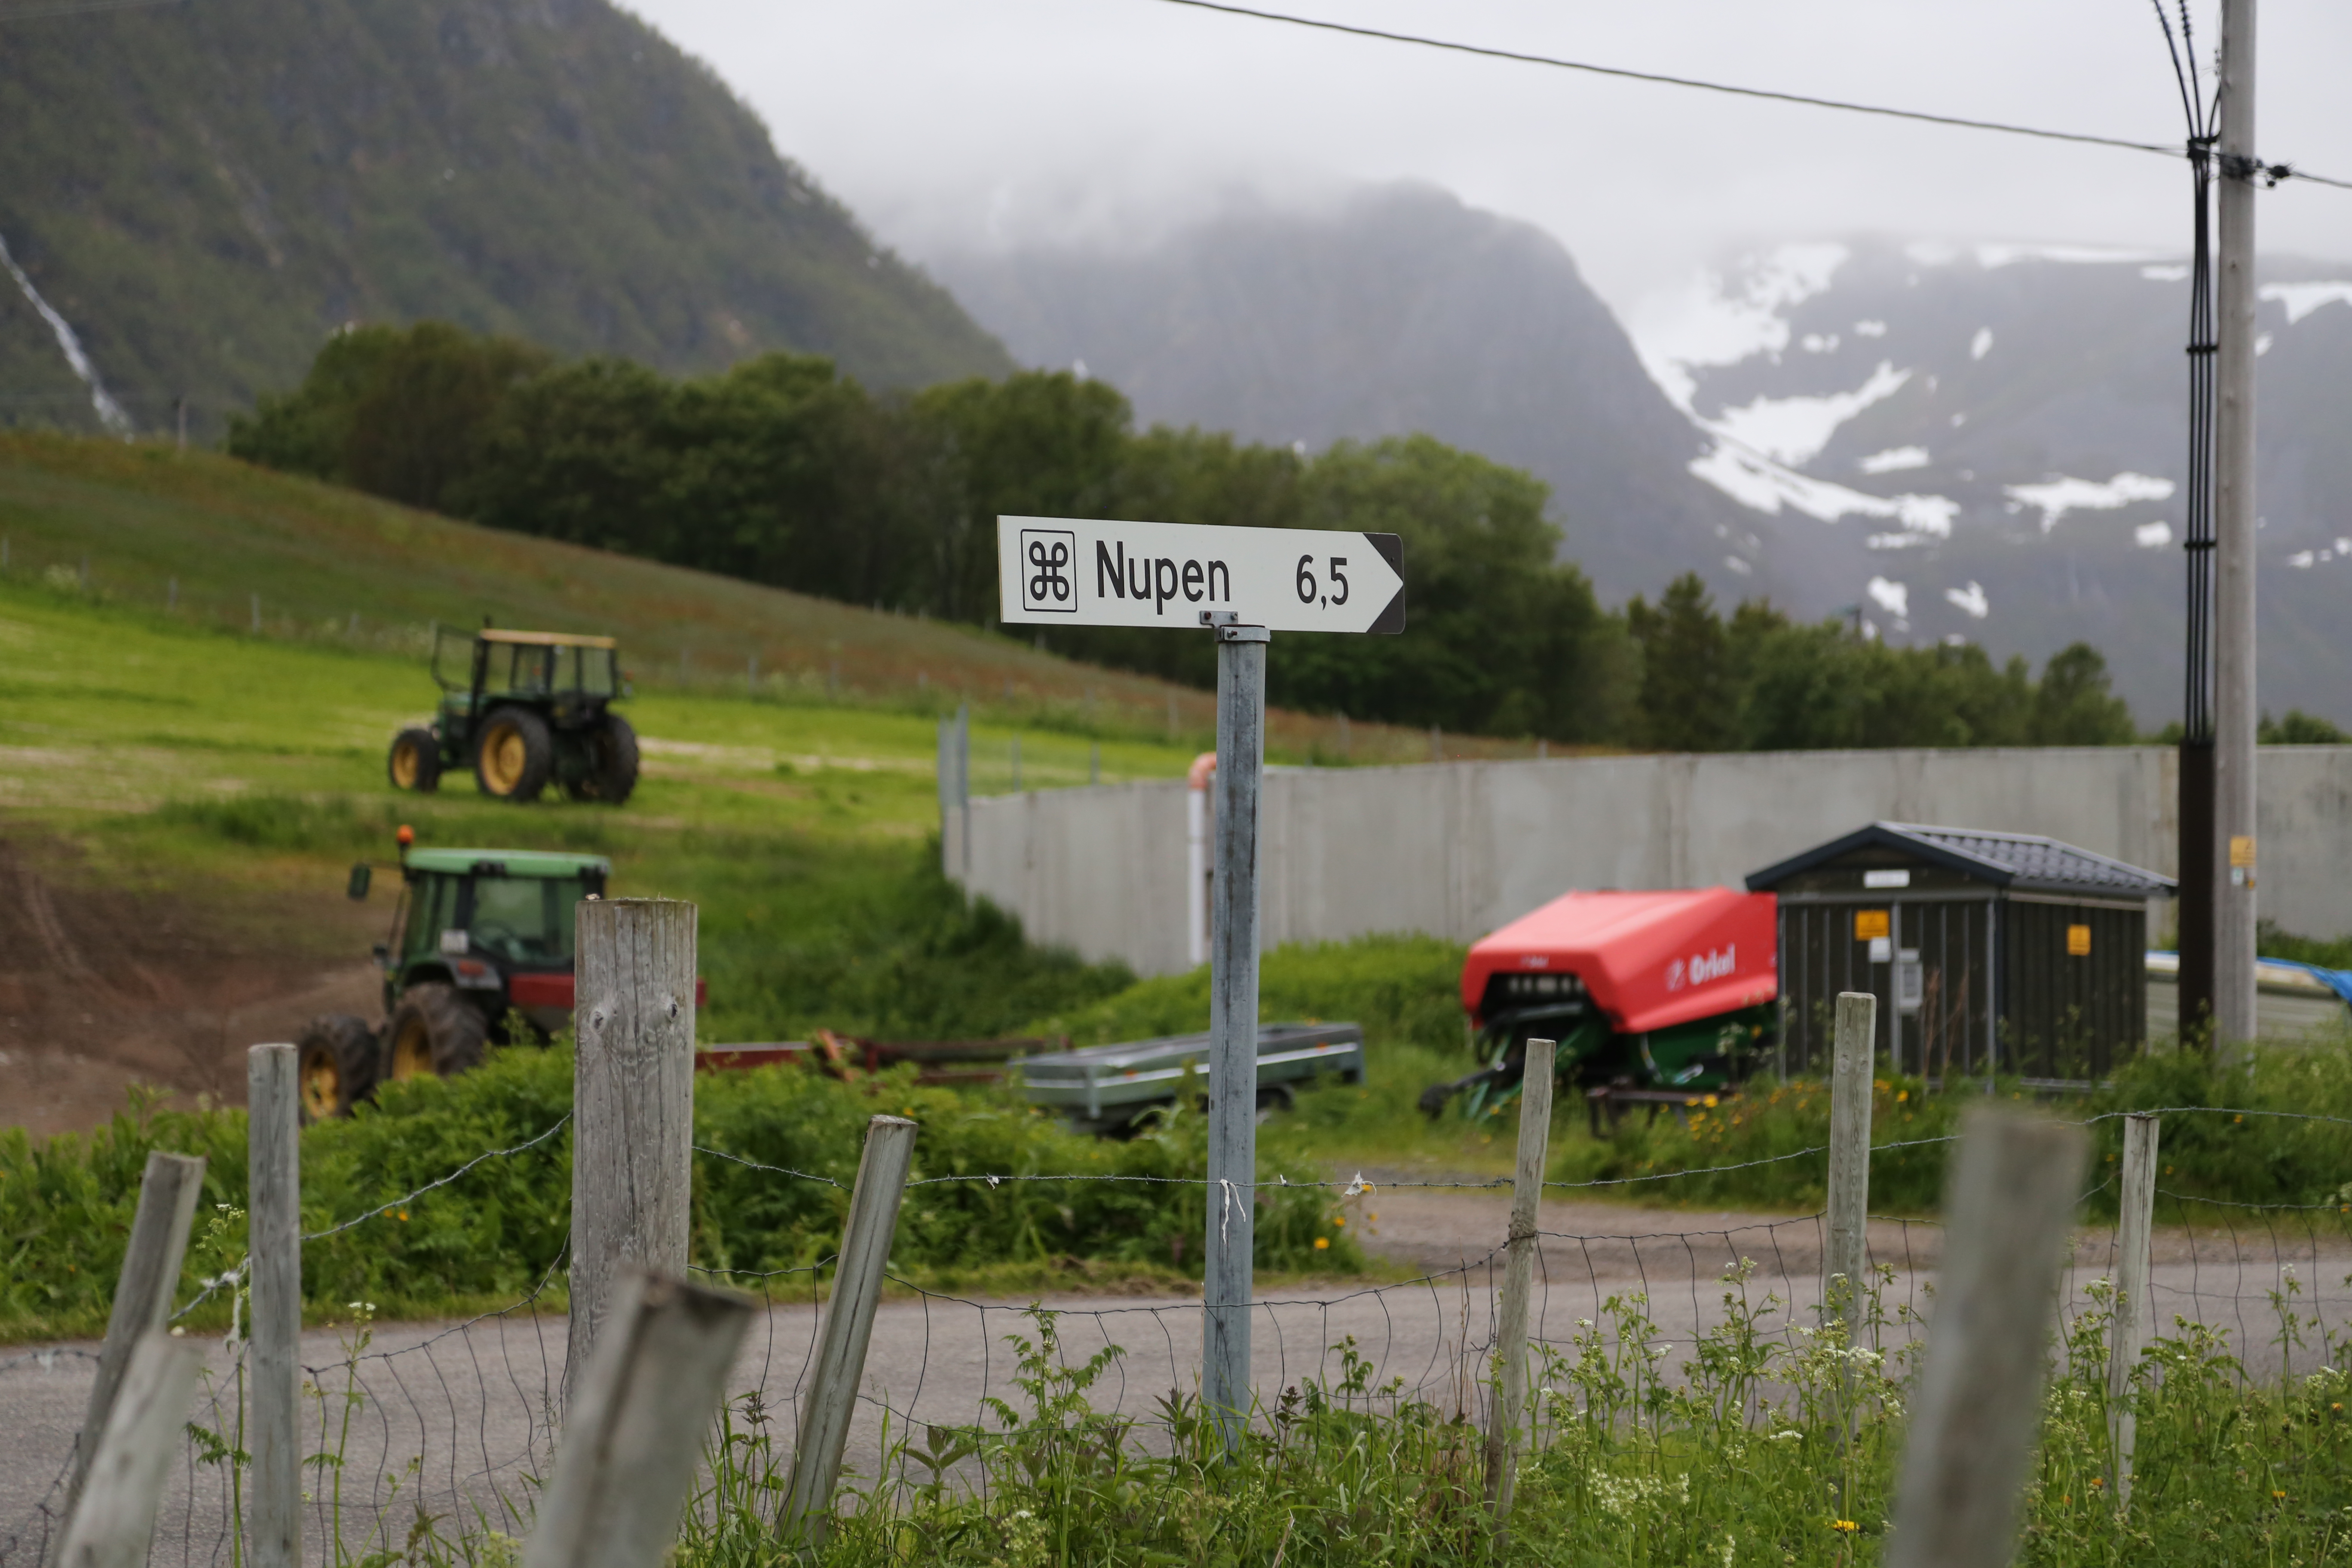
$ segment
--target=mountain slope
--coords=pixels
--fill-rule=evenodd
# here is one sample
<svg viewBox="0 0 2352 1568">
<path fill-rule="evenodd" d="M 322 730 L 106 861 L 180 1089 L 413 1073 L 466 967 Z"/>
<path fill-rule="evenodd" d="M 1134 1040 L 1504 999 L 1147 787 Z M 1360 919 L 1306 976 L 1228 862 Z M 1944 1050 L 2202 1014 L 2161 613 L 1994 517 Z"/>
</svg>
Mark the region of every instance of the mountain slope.
<svg viewBox="0 0 2352 1568">
<path fill-rule="evenodd" d="M 881 248 L 799 168 L 777 155 L 761 123 L 700 64 L 604 0 L 438 0 L 425 5 L 371 5 L 357 0 L 241 0 L 0 22 L 0 237 L 37 292 L 79 339 L 97 376 L 141 429 L 167 428 L 176 395 L 190 398 L 200 435 L 215 431 L 225 412 L 299 378 L 324 333 L 348 321 L 443 317 L 478 330 L 516 332 L 563 353 L 613 353 L 677 371 L 711 368 L 774 347 L 828 353 L 861 379 L 901 386 L 1010 368 L 1003 351 L 939 287 Z M 25 288 L 0 282 L 0 420 L 93 424 L 92 399 Z"/>
<path fill-rule="evenodd" d="M 1810 586 L 1796 605 L 1816 615 L 1854 605 L 1882 632 L 1908 641 L 1958 637 L 2039 658 L 2080 637 L 2105 648 L 2140 721 L 2153 727 L 2180 708 L 2186 422 L 2186 268 L 2171 258 L 1855 241 L 1788 247 L 1734 261 L 1675 312 L 1639 323 L 1645 355 L 1660 380 L 1714 438 L 1697 470 L 1773 524 L 1780 577 Z M 2264 706 L 2352 716 L 2352 635 L 2340 612 L 2352 575 L 2352 454 L 2342 437 L 2342 411 L 2352 390 L 2352 268 L 2271 258 L 2262 265 L 2258 367 L 2260 674 Z"/>
<path fill-rule="evenodd" d="M 1725 560 L 1730 525 L 1755 526 L 1686 471 L 1706 443 L 1650 382 L 1626 335 L 1556 240 L 1530 226 L 1481 212 L 1425 186 L 1367 190 L 1326 213 L 1234 209 L 1139 255 L 1039 250 L 941 258 L 938 268 L 971 310 L 1026 363 L 1064 369 L 1077 362 L 1127 393 L 1143 421 L 1229 429 L 1250 440 L 1309 445 L 1422 432 L 1529 471 L 1549 483 L 1567 552 L 1611 599 L 1656 591 L 1675 573 L 1697 568 L 1727 591 L 1757 587 Z"/>
</svg>

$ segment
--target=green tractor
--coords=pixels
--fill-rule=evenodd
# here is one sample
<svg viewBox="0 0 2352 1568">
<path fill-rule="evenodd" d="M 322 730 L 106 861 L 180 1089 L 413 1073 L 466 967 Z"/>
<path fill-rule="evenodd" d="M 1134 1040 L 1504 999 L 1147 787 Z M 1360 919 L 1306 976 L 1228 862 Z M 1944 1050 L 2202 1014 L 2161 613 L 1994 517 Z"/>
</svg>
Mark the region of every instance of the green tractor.
<svg viewBox="0 0 2352 1568">
<path fill-rule="evenodd" d="M 611 866 L 604 857 L 571 853 L 493 849 L 412 849 L 413 833 L 401 827 L 403 888 L 387 942 L 376 945 L 386 1020 L 381 1027 L 344 1014 L 311 1019 L 297 1038 L 301 1104 L 312 1121 L 343 1115 L 383 1081 L 452 1076 L 480 1064 L 491 1041 L 516 1031 L 541 1041 L 568 1025 L 574 1004 L 574 925 L 580 902 L 603 896 Z M 356 900 L 366 898 L 373 872 L 365 862 L 353 867 L 347 892 Z"/>
<path fill-rule="evenodd" d="M 445 772 L 470 765 L 481 794 L 517 802 L 533 800 L 553 783 L 573 799 L 619 805 L 630 796 L 639 774 L 639 751 L 634 729 L 610 705 L 626 692 L 612 637 L 486 628 L 469 635 L 436 626 L 431 670 L 444 695 L 430 724 L 403 729 L 394 740 L 386 763 L 390 781 L 396 789 L 432 792 Z M 459 652 L 470 653 L 461 668 Z"/>
</svg>

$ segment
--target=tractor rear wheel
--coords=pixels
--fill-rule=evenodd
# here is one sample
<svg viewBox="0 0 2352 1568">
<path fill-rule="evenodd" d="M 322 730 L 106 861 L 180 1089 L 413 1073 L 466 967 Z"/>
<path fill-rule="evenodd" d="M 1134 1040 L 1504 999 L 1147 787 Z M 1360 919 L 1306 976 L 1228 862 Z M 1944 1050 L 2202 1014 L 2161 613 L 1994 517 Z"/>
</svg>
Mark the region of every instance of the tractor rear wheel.
<svg viewBox="0 0 2352 1568">
<path fill-rule="evenodd" d="M 383 1075 L 397 1082 L 429 1077 L 448 1078 L 479 1065 L 485 1057 L 488 1021 L 480 1010 L 461 998 L 452 986 L 436 982 L 411 985 L 394 1009 L 386 1031 L 383 1053 Z"/>
<path fill-rule="evenodd" d="M 633 727 L 621 715 L 607 713 L 603 724 L 584 736 L 589 763 L 583 778 L 567 787 L 573 799 L 622 805 L 633 792 L 639 773 L 639 748 Z"/>
<path fill-rule="evenodd" d="M 429 730 L 414 727 L 401 731 L 392 744 L 387 760 L 387 774 L 394 788 L 425 794 L 436 790 L 441 769 L 439 742 Z"/>
<path fill-rule="evenodd" d="M 493 710 L 483 723 L 475 752 L 474 770 L 480 792 L 492 797 L 520 802 L 535 799 L 546 786 L 554 770 L 554 747 L 549 727 L 538 714 L 525 708 L 509 706 Z"/>
<path fill-rule="evenodd" d="M 348 1115 L 352 1107 L 373 1092 L 379 1070 L 379 1042 L 374 1031 L 362 1019 L 348 1015 L 328 1015 L 312 1018 L 297 1036 L 299 1100 L 305 1124 Z"/>
</svg>

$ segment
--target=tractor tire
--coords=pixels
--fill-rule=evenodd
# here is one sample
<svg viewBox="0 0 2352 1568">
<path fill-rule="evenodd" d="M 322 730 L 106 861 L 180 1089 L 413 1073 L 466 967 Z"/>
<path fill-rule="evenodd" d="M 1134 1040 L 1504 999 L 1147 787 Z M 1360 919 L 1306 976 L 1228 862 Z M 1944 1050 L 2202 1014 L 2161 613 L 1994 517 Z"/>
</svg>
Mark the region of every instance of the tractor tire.
<svg viewBox="0 0 2352 1568">
<path fill-rule="evenodd" d="M 362 1019 L 348 1015 L 328 1015 L 312 1018 L 297 1036 L 299 1100 L 304 1125 L 349 1115 L 352 1106 L 373 1093 L 382 1051 L 375 1032 Z"/>
<path fill-rule="evenodd" d="M 385 1032 L 383 1051 L 383 1078 L 397 1082 L 432 1076 L 446 1079 L 482 1064 L 486 1052 L 489 1021 L 481 1011 L 460 997 L 454 987 L 442 983 L 410 985 L 393 1013 Z"/>
<path fill-rule="evenodd" d="M 483 722 L 475 749 L 474 770 L 480 793 L 496 798 L 525 803 L 536 799 L 548 784 L 554 770 L 554 748 L 551 734 L 543 719 L 527 708 L 507 706 L 493 710 Z"/>
<path fill-rule="evenodd" d="M 441 771 L 439 742 L 429 730 L 410 727 L 400 731 L 394 740 L 387 757 L 387 776 L 394 789 L 429 794 L 436 789 Z"/>
<path fill-rule="evenodd" d="M 589 760 L 584 776 L 567 788 L 573 799 L 615 805 L 624 804 L 633 792 L 639 773 L 639 748 L 633 727 L 618 714 L 607 714 L 603 725 L 584 737 Z"/>
</svg>

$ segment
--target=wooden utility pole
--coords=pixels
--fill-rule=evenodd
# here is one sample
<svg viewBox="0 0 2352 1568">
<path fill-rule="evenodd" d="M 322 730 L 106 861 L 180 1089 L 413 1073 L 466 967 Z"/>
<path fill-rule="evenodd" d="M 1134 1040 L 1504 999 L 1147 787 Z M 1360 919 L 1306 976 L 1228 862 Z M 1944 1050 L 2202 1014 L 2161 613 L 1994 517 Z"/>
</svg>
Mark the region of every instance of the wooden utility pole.
<svg viewBox="0 0 2352 1568">
<path fill-rule="evenodd" d="M 2216 237 L 2217 394 L 2214 458 L 2215 568 L 2214 936 L 2213 997 L 2215 1035 L 2221 1039 L 2249 1043 L 2256 1035 L 2256 606 L 2255 377 L 2256 374 L 2255 183 L 2260 171 L 2255 147 L 2256 0 L 2222 0 L 2220 63 L 2220 145 Z"/>
</svg>

